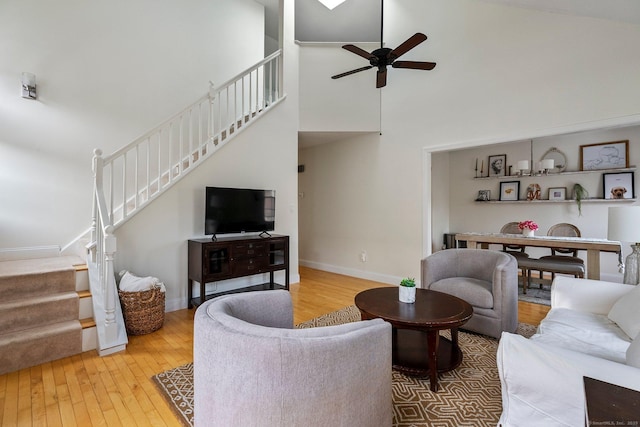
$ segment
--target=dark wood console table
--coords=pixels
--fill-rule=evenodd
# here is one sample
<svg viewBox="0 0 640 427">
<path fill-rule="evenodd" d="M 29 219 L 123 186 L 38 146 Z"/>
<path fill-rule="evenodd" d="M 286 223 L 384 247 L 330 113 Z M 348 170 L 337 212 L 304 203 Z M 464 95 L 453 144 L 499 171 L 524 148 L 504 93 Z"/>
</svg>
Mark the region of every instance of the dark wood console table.
<svg viewBox="0 0 640 427">
<path fill-rule="evenodd" d="M 289 236 L 273 235 L 269 237 L 250 236 L 218 238 L 215 242 L 208 238 L 188 240 L 188 308 L 201 304 L 208 298 L 224 294 L 251 291 L 273 289 L 284 289 L 289 290 Z M 222 292 L 206 295 L 206 284 L 211 282 L 254 275 L 264 273 L 269 273 L 269 282 L 263 284 Z M 285 285 L 274 283 L 274 271 L 285 270 Z M 193 281 L 200 283 L 200 299 L 193 299 Z"/>
</svg>

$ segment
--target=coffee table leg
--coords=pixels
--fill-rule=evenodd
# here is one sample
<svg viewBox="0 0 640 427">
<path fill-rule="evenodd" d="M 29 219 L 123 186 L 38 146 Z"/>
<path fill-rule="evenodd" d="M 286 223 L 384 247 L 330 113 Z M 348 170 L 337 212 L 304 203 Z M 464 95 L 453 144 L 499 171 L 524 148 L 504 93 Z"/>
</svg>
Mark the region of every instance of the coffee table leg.
<svg viewBox="0 0 640 427">
<path fill-rule="evenodd" d="M 451 331 L 451 337 L 454 347 L 457 347 L 458 345 L 458 328 L 452 328 Z"/>
<path fill-rule="evenodd" d="M 427 346 L 428 358 L 430 381 L 430 390 L 437 393 L 438 387 L 437 381 L 438 379 L 437 362 L 437 358 L 439 341 L 439 331 L 427 331 Z"/>
</svg>

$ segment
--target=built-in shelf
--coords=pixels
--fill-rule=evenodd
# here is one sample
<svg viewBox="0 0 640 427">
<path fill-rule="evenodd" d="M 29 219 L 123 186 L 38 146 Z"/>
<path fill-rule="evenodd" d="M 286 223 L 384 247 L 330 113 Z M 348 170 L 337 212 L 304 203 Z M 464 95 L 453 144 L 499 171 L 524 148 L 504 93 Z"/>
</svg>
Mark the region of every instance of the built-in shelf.
<svg viewBox="0 0 640 427">
<path fill-rule="evenodd" d="M 576 203 L 576 200 L 551 200 L 545 199 L 543 200 L 525 200 L 501 201 L 497 200 L 481 201 L 476 201 L 476 203 L 483 204 L 490 204 L 523 203 L 533 204 L 546 203 L 544 204 L 553 203 Z M 638 199 L 611 199 L 593 198 L 588 199 L 583 199 L 581 203 L 634 203 Z"/>
<path fill-rule="evenodd" d="M 567 171 L 556 173 L 543 174 L 535 175 L 518 175 L 500 176 L 498 177 L 494 176 L 490 177 L 486 176 L 480 177 L 476 177 L 473 179 L 480 180 L 498 179 L 501 180 L 510 180 L 526 178 L 548 178 L 557 176 L 572 175 L 583 174 L 600 173 L 604 173 L 627 172 L 636 170 L 636 165 L 628 168 L 606 169 L 595 170 L 577 171 Z"/>
</svg>

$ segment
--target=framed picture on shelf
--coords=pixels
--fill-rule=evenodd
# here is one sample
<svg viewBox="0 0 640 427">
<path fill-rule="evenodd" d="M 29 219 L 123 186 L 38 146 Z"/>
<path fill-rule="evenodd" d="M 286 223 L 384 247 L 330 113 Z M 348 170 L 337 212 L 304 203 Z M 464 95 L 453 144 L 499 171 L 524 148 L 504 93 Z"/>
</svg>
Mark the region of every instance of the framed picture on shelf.
<svg viewBox="0 0 640 427">
<path fill-rule="evenodd" d="M 490 201 L 491 190 L 479 190 L 478 193 L 476 200 L 477 201 Z"/>
<path fill-rule="evenodd" d="M 621 172 L 617 173 L 603 173 L 603 188 L 604 190 L 603 199 L 631 199 L 635 198 L 634 187 L 634 172 Z"/>
<path fill-rule="evenodd" d="M 519 193 L 520 181 L 509 181 L 507 182 L 500 182 L 500 190 L 499 201 L 515 201 L 519 200 Z"/>
<path fill-rule="evenodd" d="M 506 154 L 501 155 L 493 155 L 488 157 L 488 176 L 493 177 L 506 176 Z"/>
<path fill-rule="evenodd" d="M 610 169 L 629 168 L 629 140 L 625 141 L 619 141 L 582 145 L 580 147 L 580 158 L 581 170 L 595 170 Z"/>
<path fill-rule="evenodd" d="M 552 187 L 548 189 L 548 199 L 551 200 L 566 200 L 566 196 L 567 188 L 565 187 Z"/>
</svg>

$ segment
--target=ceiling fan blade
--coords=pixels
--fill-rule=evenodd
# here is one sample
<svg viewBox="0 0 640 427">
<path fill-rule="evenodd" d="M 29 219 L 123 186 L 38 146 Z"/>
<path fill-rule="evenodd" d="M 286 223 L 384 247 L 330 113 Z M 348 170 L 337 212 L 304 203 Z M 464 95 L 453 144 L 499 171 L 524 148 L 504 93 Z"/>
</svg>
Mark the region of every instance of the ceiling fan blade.
<svg viewBox="0 0 640 427">
<path fill-rule="evenodd" d="M 427 70 L 431 70 L 436 67 L 436 63 L 432 62 L 407 61 L 406 61 L 395 61 L 392 65 L 393 68 L 405 68 L 412 69 Z"/>
<path fill-rule="evenodd" d="M 383 70 L 378 70 L 377 73 L 376 88 L 380 88 L 386 86 L 387 78 L 387 72 L 386 68 Z"/>
<path fill-rule="evenodd" d="M 351 44 L 346 44 L 348 45 L 343 45 L 342 48 L 362 57 L 366 59 L 376 58 L 375 57 L 375 56 L 368 52 L 356 46 Z"/>
<path fill-rule="evenodd" d="M 389 57 L 396 59 L 426 40 L 427 36 L 421 33 L 416 33 L 408 39 L 395 49 L 389 53 Z"/>
<path fill-rule="evenodd" d="M 343 77 L 359 72 L 367 70 L 373 68 L 370 64 L 369 66 L 367 66 L 356 69 L 339 74 L 335 75 L 330 78 L 334 79 L 337 79 Z"/>
</svg>

